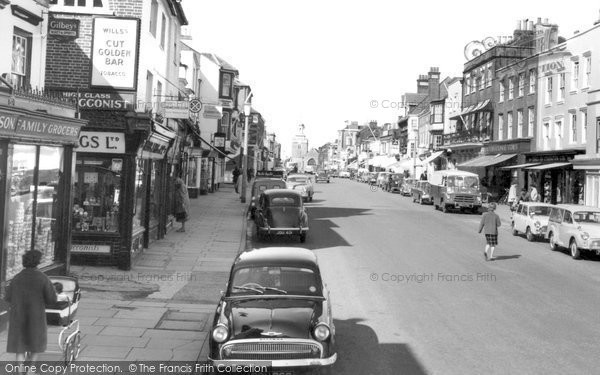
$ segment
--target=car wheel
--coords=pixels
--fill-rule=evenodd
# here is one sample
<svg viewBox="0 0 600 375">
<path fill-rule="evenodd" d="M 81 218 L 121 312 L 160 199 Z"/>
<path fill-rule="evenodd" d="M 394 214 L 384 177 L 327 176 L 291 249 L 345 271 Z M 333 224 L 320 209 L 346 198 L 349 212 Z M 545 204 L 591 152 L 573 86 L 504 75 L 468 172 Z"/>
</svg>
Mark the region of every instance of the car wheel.
<svg viewBox="0 0 600 375">
<path fill-rule="evenodd" d="M 301 243 L 305 243 L 306 239 L 306 233 L 304 233 L 300 235 L 300 241 Z"/>
<path fill-rule="evenodd" d="M 516 230 L 514 226 L 514 222 L 511 223 L 512 230 L 512 234 L 513 236 L 517 236 L 519 234 L 517 230 Z"/>
<path fill-rule="evenodd" d="M 581 254 L 580 249 L 579 249 L 575 240 L 576 239 L 571 239 L 569 247 L 571 255 L 573 259 L 579 259 L 581 258 Z"/>
<path fill-rule="evenodd" d="M 419 197 L 419 204 L 422 205 L 423 205 L 423 201 L 422 197 Z"/>
<path fill-rule="evenodd" d="M 528 226 L 526 229 L 526 238 L 529 242 L 533 242 L 535 239 L 535 237 L 531 231 L 530 227 Z"/>
<path fill-rule="evenodd" d="M 550 248 L 552 251 L 556 251 L 558 250 L 558 246 L 555 242 L 554 240 L 554 236 L 553 232 L 550 232 L 549 235 L 549 244 Z"/>
<path fill-rule="evenodd" d="M 416 196 L 414 195 L 412 195 L 412 202 L 415 203 L 416 203 Z"/>
</svg>

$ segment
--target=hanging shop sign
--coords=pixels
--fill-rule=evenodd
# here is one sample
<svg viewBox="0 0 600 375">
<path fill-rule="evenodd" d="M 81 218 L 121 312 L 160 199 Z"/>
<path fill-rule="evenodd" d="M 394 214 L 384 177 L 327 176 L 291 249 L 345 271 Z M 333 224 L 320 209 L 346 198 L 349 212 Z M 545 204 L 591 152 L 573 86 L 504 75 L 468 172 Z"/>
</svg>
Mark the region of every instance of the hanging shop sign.
<svg viewBox="0 0 600 375">
<path fill-rule="evenodd" d="M 108 17 L 95 17 L 93 21 L 92 60 L 91 86 L 100 87 L 108 87 L 132 90 L 136 88 L 139 35 L 139 19 Z"/>
<path fill-rule="evenodd" d="M 169 149 L 170 144 L 170 140 L 164 137 L 157 133 L 153 133 L 145 142 L 143 146 L 140 151 L 139 157 L 145 159 L 156 159 L 154 160 L 164 159 Z"/>
<path fill-rule="evenodd" d="M 125 153 L 125 134 L 116 132 L 104 132 L 80 131 L 79 142 L 76 152 L 85 152 L 104 153 L 121 154 Z"/>
<path fill-rule="evenodd" d="M 47 118 L 30 115 L 22 115 L 0 111 L 0 135 L 15 136 L 21 136 L 42 139 L 61 140 L 73 142 L 77 141 L 80 133 L 81 125 Z"/>
<path fill-rule="evenodd" d="M 161 107 L 161 111 L 165 118 L 180 119 L 186 119 L 190 118 L 190 101 L 178 101 L 170 100 L 160 103 Z"/>
<path fill-rule="evenodd" d="M 48 36 L 55 39 L 60 42 L 64 42 L 73 41 L 79 37 L 80 19 L 61 19 L 51 18 L 48 25 Z"/>
<path fill-rule="evenodd" d="M 224 133 L 214 133 L 214 147 L 223 153 L 225 152 L 226 134 Z"/>
<path fill-rule="evenodd" d="M 131 92 L 114 92 L 70 91 L 60 91 L 59 95 L 64 98 L 70 99 L 77 102 L 78 110 L 104 110 L 125 111 L 130 110 L 135 102 L 135 94 Z"/>
<path fill-rule="evenodd" d="M 208 104 L 204 106 L 203 115 L 203 117 L 209 119 L 221 119 L 222 117 L 222 107 L 214 105 L 208 105 Z"/>
<path fill-rule="evenodd" d="M 225 99 L 221 98 L 220 100 L 219 98 L 219 105 L 223 107 L 223 108 L 232 109 L 234 108 L 234 101 L 230 99 Z"/>
</svg>

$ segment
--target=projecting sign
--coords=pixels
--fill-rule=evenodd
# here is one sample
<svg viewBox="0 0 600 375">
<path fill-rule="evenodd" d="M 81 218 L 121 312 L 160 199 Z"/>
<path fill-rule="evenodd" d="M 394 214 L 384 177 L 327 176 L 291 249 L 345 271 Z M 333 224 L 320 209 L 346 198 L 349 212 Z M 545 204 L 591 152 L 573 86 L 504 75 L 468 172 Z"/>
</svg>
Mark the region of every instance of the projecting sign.
<svg viewBox="0 0 600 375">
<path fill-rule="evenodd" d="M 125 134 L 116 132 L 104 132 L 82 131 L 81 130 L 79 138 L 79 144 L 75 151 L 79 153 L 83 152 L 106 153 L 121 154 L 125 153 Z"/>
<path fill-rule="evenodd" d="M 139 20 L 133 19 L 110 17 L 94 17 L 92 53 L 92 64 L 91 85 L 98 87 L 108 87 L 124 89 L 136 89 L 136 84 L 138 45 L 138 30 Z"/>
<path fill-rule="evenodd" d="M 190 101 L 182 101 L 169 100 L 160 103 L 163 114 L 165 118 L 180 119 L 186 119 L 190 118 Z"/>
</svg>

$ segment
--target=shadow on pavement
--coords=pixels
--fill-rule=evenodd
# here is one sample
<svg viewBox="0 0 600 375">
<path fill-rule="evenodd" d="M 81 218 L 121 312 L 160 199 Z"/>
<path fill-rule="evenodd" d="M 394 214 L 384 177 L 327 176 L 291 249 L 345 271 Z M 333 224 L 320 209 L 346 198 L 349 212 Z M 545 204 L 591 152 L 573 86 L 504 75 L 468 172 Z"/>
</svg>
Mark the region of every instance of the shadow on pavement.
<svg viewBox="0 0 600 375">
<path fill-rule="evenodd" d="M 521 255 L 511 255 L 507 256 L 495 256 L 493 260 L 495 261 L 502 260 L 517 259 L 521 257 Z"/>
<path fill-rule="evenodd" d="M 427 373 L 407 344 L 399 343 L 380 343 L 374 330 L 361 323 L 362 319 L 350 319 L 348 320 L 335 320 L 336 340 L 338 359 L 333 368 L 333 374 L 362 374 L 393 375 L 400 374 L 423 375 Z"/>
<path fill-rule="evenodd" d="M 306 210 L 308 214 L 310 220 L 316 220 L 328 218 L 350 217 L 352 216 L 369 215 L 371 214 L 367 212 L 372 210 L 365 208 L 347 208 L 335 207 L 317 206 L 313 206 L 307 205 Z"/>
</svg>

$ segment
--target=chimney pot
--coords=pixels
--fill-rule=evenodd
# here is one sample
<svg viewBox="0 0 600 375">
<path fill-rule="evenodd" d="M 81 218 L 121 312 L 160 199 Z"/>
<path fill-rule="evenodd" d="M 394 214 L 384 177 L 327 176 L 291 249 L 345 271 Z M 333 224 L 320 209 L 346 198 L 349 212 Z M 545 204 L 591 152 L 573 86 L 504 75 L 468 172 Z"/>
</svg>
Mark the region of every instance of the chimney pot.
<svg viewBox="0 0 600 375">
<path fill-rule="evenodd" d="M 521 23 L 521 30 L 527 30 L 527 22 L 526 20 L 522 20 Z"/>
<path fill-rule="evenodd" d="M 521 28 L 521 21 L 517 21 L 516 28 L 515 30 L 520 30 Z"/>
<path fill-rule="evenodd" d="M 543 23 L 547 25 L 549 22 L 548 18 L 544 18 L 544 22 Z"/>
<path fill-rule="evenodd" d="M 528 25 L 528 29 L 529 31 L 533 31 L 534 29 L 534 23 L 533 21 L 529 21 Z"/>
<path fill-rule="evenodd" d="M 538 17 L 537 20 L 537 24 L 541 24 L 542 19 L 540 18 L 542 17 Z"/>
</svg>

